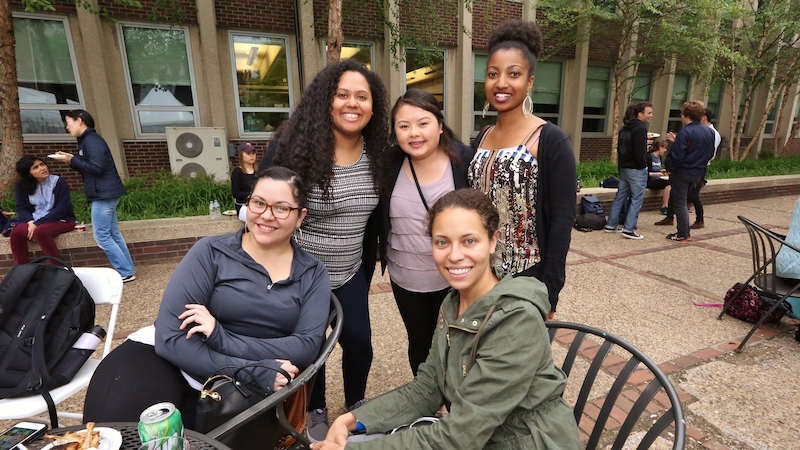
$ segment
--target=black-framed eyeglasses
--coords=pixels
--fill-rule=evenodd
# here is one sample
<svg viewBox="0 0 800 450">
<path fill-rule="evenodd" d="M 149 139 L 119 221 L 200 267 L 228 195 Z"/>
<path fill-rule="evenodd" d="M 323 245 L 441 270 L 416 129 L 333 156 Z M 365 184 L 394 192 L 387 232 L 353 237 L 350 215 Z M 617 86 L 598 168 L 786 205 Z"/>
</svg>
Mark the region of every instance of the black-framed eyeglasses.
<svg viewBox="0 0 800 450">
<path fill-rule="evenodd" d="M 298 207 L 293 207 L 286 203 L 269 204 L 260 199 L 251 197 L 246 200 L 246 203 L 248 210 L 256 214 L 263 214 L 268 209 L 270 209 L 273 216 L 277 219 L 285 219 L 290 215 L 292 211 L 301 209 Z"/>
</svg>

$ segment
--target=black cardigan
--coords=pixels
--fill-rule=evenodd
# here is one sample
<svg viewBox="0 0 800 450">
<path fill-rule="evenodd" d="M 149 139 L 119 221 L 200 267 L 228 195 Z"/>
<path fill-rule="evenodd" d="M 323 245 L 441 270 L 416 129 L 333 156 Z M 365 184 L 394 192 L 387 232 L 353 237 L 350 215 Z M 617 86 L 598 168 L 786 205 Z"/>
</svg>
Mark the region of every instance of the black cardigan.
<svg viewBox="0 0 800 450">
<path fill-rule="evenodd" d="M 391 231 L 390 212 L 390 202 L 393 189 L 402 168 L 406 155 L 399 146 L 395 145 L 387 151 L 387 156 L 389 168 L 389 172 L 392 176 L 391 183 L 387 184 L 387 188 L 382 197 L 378 208 L 381 212 L 382 223 L 379 248 L 382 273 L 385 273 L 387 262 L 387 245 L 388 237 Z M 474 150 L 469 146 L 457 141 L 456 150 L 456 155 L 457 161 L 451 161 L 452 172 L 455 190 L 469 186 L 467 180 L 467 170 L 474 154 Z"/>
<path fill-rule="evenodd" d="M 568 136 L 557 126 L 549 122 L 544 125 L 540 135 L 537 158 L 538 166 L 536 212 L 536 222 L 537 244 L 540 251 L 540 262 L 520 274 L 533 275 L 547 286 L 551 310 L 555 311 L 565 280 L 566 256 L 569 250 L 572 229 L 575 220 L 576 190 L 577 177 L 575 157 Z M 477 147 L 488 128 L 487 126 L 472 142 L 473 148 L 477 152 Z"/>
</svg>

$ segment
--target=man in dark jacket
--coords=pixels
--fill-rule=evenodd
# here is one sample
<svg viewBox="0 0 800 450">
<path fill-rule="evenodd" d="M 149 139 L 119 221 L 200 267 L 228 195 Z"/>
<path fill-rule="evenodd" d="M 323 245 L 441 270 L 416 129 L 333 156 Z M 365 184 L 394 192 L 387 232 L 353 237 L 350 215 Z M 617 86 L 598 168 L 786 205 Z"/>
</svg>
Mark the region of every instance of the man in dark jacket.
<svg viewBox="0 0 800 450">
<path fill-rule="evenodd" d="M 667 239 L 684 243 L 690 236 L 689 219 L 687 207 L 687 196 L 690 189 L 700 182 L 704 175 L 709 161 L 713 156 L 715 148 L 715 135 L 709 127 L 702 124 L 701 120 L 705 114 L 705 105 L 699 101 L 693 100 L 683 104 L 681 111 L 681 116 L 684 127 L 675 135 L 670 134 L 666 139 L 675 141 L 667 155 L 665 164 L 670 172 L 670 182 L 672 187 L 670 201 L 674 206 L 677 223 L 677 232 L 667 235 Z"/>
<path fill-rule="evenodd" d="M 606 232 L 621 232 L 622 237 L 639 240 L 644 238 L 635 231 L 648 179 L 647 142 L 647 126 L 653 115 L 651 102 L 639 102 L 629 106 L 626 112 L 625 123 L 619 132 L 618 145 L 618 164 L 620 180 L 618 190 L 613 202 L 605 228 Z M 624 222 L 624 226 L 621 230 L 617 228 L 621 210 L 630 197 L 630 203 Z"/>
</svg>

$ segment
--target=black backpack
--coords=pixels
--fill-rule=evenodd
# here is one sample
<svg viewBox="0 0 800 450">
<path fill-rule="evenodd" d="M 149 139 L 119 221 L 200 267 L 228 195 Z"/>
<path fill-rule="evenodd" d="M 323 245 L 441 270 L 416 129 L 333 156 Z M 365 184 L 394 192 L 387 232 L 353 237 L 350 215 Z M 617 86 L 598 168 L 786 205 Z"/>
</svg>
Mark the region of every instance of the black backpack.
<svg viewBox="0 0 800 450">
<path fill-rule="evenodd" d="M 94 302 L 76 274 L 61 261 L 51 257 L 41 257 L 28 264 L 14 266 L 0 283 L 0 398 L 6 398 L 37 394 L 41 394 L 47 403 L 53 428 L 57 426 L 56 408 L 48 390 L 61 386 L 67 381 L 57 382 L 53 369 L 80 336 L 95 324 L 95 306 Z M 46 260 L 53 260 L 62 266 L 50 265 Z"/>
</svg>

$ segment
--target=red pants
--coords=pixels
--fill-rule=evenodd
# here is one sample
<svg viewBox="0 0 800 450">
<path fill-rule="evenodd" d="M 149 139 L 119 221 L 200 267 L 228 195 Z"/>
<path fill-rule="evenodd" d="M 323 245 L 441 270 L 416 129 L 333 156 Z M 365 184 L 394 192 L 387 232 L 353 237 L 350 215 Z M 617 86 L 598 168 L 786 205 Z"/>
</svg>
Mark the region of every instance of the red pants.
<svg viewBox="0 0 800 450">
<path fill-rule="evenodd" d="M 59 222 L 45 223 L 37 226 L 34 230 L 32 240 L 38 243 L 45 255 L 60 258 L 60 252 L 55 243 L 54 238 L 59 235 L 65 233 L 74 229 L 75 221 Z M 15 264 L 25 264 L 29 262 L 27 241 L 28 227 L 28 223 L 23 223 L 15 226 L 10 235 L 10 244 Z"/>
</svg>

